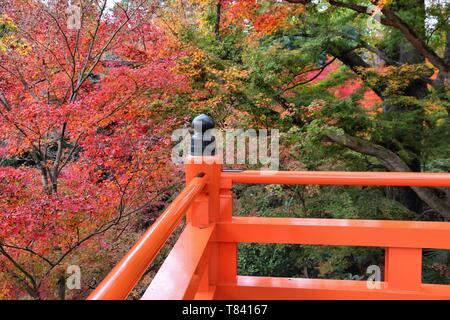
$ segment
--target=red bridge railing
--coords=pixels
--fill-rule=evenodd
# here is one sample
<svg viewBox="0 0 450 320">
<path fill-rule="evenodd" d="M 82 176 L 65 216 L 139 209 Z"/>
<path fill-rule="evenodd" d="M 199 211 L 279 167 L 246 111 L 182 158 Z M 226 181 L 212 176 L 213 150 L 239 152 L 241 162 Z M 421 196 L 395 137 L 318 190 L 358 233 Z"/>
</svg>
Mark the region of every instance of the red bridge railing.
<svg viewBox="0 0 450 320">
<path fill-rule="evenodd" d="M 341 219 L 278 218 L 256 217 L 233 217 L 233 200 L 231 188 L 236 184 L 301 184 L 334 185 L 425 186 L 450 187 L 450 174 L 442 173 L 333 172 L 263 172 L 255 171 L 229 172 L 223 171 L 219 159 L 213 156 L 207 157 L 189 156 L 185 166 L 187 186 L 129 252 L 91 294 L 87 299 L 125 299 L 142 276 L 172 232 L 186 213 L 186 226 L 141 299 L 450 299 L 450 285 L 422 284 L 422 248 L 450 249 L 450 222 L 389 221 Z M 336 280 L 243 276 L 237 275 L 237 243 L 274 243 L 349 246 L 372 246 L 385 248 L 384 278 L 377 287 L 368 286 L 365 280 Z"/>
<path fill-rule="evenodd" d="M 129 294 L 138 282 L 149 266 L 153 261 L 184 215 L 185 211 L 191 204 L 193 200 L 202 190 L 206 182 L 206 177 L 204 176 L 193 178 L 186 187 L 175 200 L 163 213 L 127 254 L 115 267 L 95 290 L 90 294 L 89 299 L 95 300 L 102 299 L 126 299 Z"/>
</svg>

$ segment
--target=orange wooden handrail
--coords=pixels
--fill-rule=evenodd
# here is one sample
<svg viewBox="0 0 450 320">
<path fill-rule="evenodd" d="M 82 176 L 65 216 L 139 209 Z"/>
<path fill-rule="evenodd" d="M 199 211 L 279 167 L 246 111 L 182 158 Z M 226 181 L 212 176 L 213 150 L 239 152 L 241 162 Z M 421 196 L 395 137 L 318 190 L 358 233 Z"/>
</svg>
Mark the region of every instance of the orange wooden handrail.
<svg viewBox="0 0 450 320">
<path fill-rule="evenodd" d="M 166 241 L 178 224 L 195 197 L 203 190 L 207 180 L 207 176 L 203 175 L 192 179 L 190 182 L 172 203 L 152 225 L 119 263 L 114 268 L 93 292 L 89 295 L 88 300 L 113 300 L 126 299 L 131 291 L 140 279 L 148 267 L 152 262 Z"/>
<path fill-rule="evenodd" d="M 400 299 L 450 299 L 450 286 L 422 283 L 422 252 L 423 248 L 450 249 L 450 222 L 391 221 L 335 219 L 245 217 L 233 217 L 233 184 L 278 184 L 372 186 L 450 187 L 450 173 L 385 172 L 275 171 L 222 171 L 220 158 L 213 155 L 205 156 L 204 151 L 212 140 L 203 138 L 203 133 L 214 126 L 214 120 L 204 114 L 194 118 L 193 125 L 195 133 L 192 139 L 193 147 L 185 163 L 186 181 L 187 186 L 128 253 L 91 294 L 87 299 L 125 299 L 142 276 L 178 224 L 186 210 L 186 227 L 141 299 Z M 384 279 L 378 278 L 376 289 L 366 281 L 240 276 L 237 269 L 237 246 L 239 242 L 262 243 L 280 243 L 322 245 L 370 246 L 385 248 Z"/>
<path fill-rule="evenodd" d="M 436 248 L 450 250 L 450 223 L 417 221 L 373 220 L 347 219 L 288 218 L 270 217 L 233 217 L 233 221 L 217 223 L 214 240 L 218 242 L 255 243 L 273 243 L 319 245 L 348 246 L 365 246 L 407 248 Z"/>
<path fill-rule="evenodd" d="M 230 179 L 233 183 L 250 184 L 303 184 L 326 185 L 357 185 L 396 186 L 450 186 L 450 174 L 444 173 L 425 173 L 403 172 L 344 172 L 322 171 L 253 171 L 249 170 L 240 172 L 223 172 L 221 176 L 224 179 Z"/>
</svg>

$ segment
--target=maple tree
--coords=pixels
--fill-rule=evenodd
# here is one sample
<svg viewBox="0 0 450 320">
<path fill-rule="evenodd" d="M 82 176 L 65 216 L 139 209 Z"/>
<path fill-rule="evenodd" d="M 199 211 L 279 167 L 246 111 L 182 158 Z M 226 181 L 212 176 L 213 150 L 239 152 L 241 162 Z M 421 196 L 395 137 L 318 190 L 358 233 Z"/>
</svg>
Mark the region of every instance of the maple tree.
<svg viewBox="0 0 450 320">
<path fill-rule="evenodd" d="M 158 3 L 152 1 L 128 1 L 110 8 L 105 1 L 78 1 L 81 14 L 80 28 L 74 30 L 67 21 L 71 18 L 67 1 L 42 2 L 31 0 L 27 1 L 6 1 L 1 3 L 0 38 L 0 157 L 3 165 L 0 170 L 0 272 L 15 285 L 8 291 L 12 297 L 21 295 L 25 290 L 33 299 L 55 296 L 55 283 L 60 283 L 59 297 L 64 297 L 65 266 L 71 261 L 82 261 L 92 256 L 107 243 L 112 243 L 129 228 L 137 213 L 142 213 L 165 192 L 180 177 L 169 166 L 170 136 L 167 131 L 180 120 L 175 116 L 165 116 L 159 110 L 166 105 L 172 104 L 177 94 L 187 91 L 189 87 L 184 76 L 174 71 L 178 60 L 183 54 L 172 39 L 150 19 Z M 96 237 L 102 239 L 101 243 L 93 241 Z"/>
</svg>

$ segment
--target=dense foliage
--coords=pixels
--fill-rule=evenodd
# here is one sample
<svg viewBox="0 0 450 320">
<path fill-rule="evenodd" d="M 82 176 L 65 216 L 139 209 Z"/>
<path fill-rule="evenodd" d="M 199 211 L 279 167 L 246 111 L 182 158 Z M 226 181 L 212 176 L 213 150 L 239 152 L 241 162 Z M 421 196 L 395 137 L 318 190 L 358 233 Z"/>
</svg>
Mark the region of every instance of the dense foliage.
<svg viewBox="0 0 450 320">
<path fill-rule="evenodd" d="M 287 0 L 212 0 L 126 1 L 80 0 L 82 17 L 79 29 L 72 29 L 67 22 L 71 14 L 68 1 L 5 0 L 0 6 L 0 298 L 81 298 L 89 292 L 172 198 L 182 180 L 181 168 L 170 165 L 171 130 L 183 127 L 194 114 L 205 112 L 212 114 L 221 128 L 278 128 L 282 131 L 280 170 L 413 171 L 450 172 L 449 84 L 450 64 L 450 7 L 447 1 L 429 0 Z M 285 186 L 256 187 L 250 186 L 235 189 L 237 213 L 245 215 L 445 221 L 450 219 L 450 190 L 443 188 L 413 188 Z M 245 274 L 341 278 L 363 275 L 370 264 L 382 265 L 383 249 L 304 246 L 242 245 L 239 251 L 239 272 Z M 442 251 L 425 251 L 425 281 L 444 283 L 450 278 L 450 253 Z M 66 266 L 73 264 L 83 266 L 82 290 L 65 291 Z"/>
</svg>

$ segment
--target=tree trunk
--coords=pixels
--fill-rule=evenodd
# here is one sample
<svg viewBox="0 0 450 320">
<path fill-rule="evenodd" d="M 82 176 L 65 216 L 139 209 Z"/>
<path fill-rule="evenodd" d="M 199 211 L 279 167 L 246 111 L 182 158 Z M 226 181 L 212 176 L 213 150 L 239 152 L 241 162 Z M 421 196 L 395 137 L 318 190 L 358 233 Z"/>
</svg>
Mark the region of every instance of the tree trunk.
<svg viewBox="0 0 450 320">
<path fill-rule="evenodd" d="M 221 17 L 222 11 L 221 13 L 222 7 L 222 0 L 217 0 L 216 9 L 216 17 L 215 30 L 215 34 L 217 38 L 220 38 L 220 31 Z"/>
<path fill-rule="evenodd" d="M 63 272 L 59 275 L 58 280 L 58 296 L 60 300 L 65 300 L 66 288 L 66 281 L 64 272 Z"/>
</svg>

